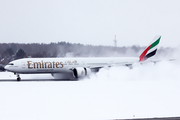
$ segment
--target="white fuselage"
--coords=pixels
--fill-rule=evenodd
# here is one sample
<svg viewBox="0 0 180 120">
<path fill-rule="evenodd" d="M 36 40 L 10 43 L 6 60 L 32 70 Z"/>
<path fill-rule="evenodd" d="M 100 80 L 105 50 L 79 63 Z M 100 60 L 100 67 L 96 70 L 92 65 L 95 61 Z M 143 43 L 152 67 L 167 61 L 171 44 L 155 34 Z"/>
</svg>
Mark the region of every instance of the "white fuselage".
<svg viewBox="0 0 180 120">
<path fill-rule="evenodd" d="M 131 64 L 138 61 L 140 59 L 132 57 L 120 58 L 116 57 L 112 58 L 112 57 L 105 58 L 101 57 L 102 58 L 27 58 L 16 60 L 11 62 L 7 65 L 5 67 L 6 70 L 12 72 L 21 74 L 25 74 L 44 73 L 65 73 L 72 72 L 72 69 L 77 67 L 94 68 L 100 68 L 108 66 L 112 66 L 121 65 Z"/>
</svg>

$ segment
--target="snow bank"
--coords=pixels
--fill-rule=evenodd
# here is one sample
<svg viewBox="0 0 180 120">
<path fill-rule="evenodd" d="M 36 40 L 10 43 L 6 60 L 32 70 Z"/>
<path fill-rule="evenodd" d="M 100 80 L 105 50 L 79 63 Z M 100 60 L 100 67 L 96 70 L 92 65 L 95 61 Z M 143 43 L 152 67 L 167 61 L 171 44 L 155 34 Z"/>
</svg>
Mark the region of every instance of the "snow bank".
<svg viewBox="0 0 180 120">
<path fill-rule="evenodd" d="M 179 62 L 170 62 L 164 61 L 156 64 L 134 65 L 133 70 L 126 67 L 120 67 L 100 70 L 100 72 L 95 75 L 90 76 L 90 79 L 86 79 L 79 81 L 69 81 L 35 82 L 0 82 L 0 97 L 1 95 L 0 104 L 0 119 L 10 120 L 12 119 L 25 120 L 40 119 L 47 120 L 51 119 L 56 120 L 63 119 L 67 120 L 72 119 L 87 119 L 85 120 L 92 119 L 110 119 L 131 118 L 154 117 L 164 117 L 168 116 L 174 117 L 180 115 L 180 75 L 179 77 L 180 66 Z M 1 78 L 7 77 L 7 79 L 11 78 L 15 75 L 4 72 L 0 74 Z M 30 77 L 29 74 L 26 78 Z"/>
</svg>

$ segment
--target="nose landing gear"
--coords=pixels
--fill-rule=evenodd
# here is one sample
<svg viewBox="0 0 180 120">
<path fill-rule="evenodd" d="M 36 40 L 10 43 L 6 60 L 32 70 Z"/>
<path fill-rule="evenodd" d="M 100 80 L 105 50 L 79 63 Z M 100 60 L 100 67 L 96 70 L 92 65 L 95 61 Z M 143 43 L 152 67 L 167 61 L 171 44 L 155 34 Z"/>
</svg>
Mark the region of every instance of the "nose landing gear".
<svg viewBox="0 0 180 120">
<path fill-rule="evenodd" d="M 17 74 L 17 81 L 20 81 L 21 79 L 19 74 Z"/>
</svg>

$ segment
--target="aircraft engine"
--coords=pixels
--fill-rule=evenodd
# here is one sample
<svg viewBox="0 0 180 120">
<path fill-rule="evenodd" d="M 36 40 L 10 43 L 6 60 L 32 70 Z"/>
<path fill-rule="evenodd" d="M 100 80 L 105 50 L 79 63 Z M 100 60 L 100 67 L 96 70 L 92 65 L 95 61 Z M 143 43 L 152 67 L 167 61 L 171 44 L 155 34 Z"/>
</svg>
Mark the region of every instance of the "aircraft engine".
<svg viewBox="0 0 180 120">
<path fill-rule="evenodd" d="M 91 74 L 91 69 L 89 68 L 79 67 L 77 67 L 73 69 L 73 73 L 74 77 L 78 78 L 87 76 Z"/>
</svg>

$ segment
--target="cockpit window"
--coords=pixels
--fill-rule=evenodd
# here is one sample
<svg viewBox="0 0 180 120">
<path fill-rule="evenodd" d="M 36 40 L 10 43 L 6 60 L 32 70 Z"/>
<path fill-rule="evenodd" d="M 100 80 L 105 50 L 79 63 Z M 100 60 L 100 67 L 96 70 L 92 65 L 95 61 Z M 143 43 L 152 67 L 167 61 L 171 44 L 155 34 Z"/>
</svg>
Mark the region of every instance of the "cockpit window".
<svg viewBox="0 0 180 120">
<path fill-rule="evenodd" d="M 15 65 L 13 63 L 9 63 L 8 65 Z"/>
</svg>

